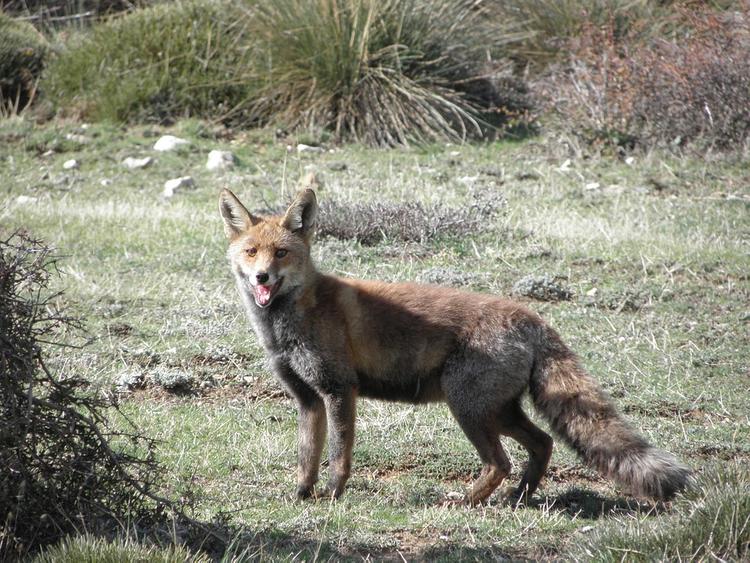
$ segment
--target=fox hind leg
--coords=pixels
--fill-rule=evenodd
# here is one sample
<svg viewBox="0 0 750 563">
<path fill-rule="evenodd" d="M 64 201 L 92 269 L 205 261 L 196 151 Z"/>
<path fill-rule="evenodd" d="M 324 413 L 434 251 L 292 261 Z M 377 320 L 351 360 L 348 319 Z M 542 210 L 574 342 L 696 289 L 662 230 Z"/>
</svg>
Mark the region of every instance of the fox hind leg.
<svg viewBox="0 0 750 563">
<path fill-rule="evenodd" d="M 508 498 L 515 503 L 527 501 L 536 490 L 547 468 L 552 453 L 553 439 L 533 423 L 523 411 L 519 402 L 515 402 L 512 406 L 505 411 L 500 418 L 500 433 L 513 439 L 523 446 L 529 454 L 529 462 L 519 484 Z"/>
<path fill-rule="evenodd" d="M 473 506 L 483 503 L 495 490 L 509 474 L 511 469 L 511 464 L 499 440 L 499 432 L 495 424 L 488 421 L 477 421 L 472 414 L 460 411 L 451 406 L 451 410 L 460 427 L 476 449 L 483 464 L 482 470 L 479 476 L 474 482 L 465 502 Z"/>
</svg>

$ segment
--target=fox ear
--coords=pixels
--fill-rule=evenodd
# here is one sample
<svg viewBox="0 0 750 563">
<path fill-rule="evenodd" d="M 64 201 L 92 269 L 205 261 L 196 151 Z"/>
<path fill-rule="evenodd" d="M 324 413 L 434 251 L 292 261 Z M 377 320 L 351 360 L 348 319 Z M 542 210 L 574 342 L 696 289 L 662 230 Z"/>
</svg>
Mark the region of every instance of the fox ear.
<svg viewBox="0 0 750 563">
<path fill-rule="evenodd" d="M 219 202 L 219 209 L 224 221 L 224 230 L 228 238 L 233 238 L 257 224 L 261 219 L 252 215 L 229 189 L 223 189 L 220 195 Z"/>
<path fill-rule="evenodd" d="M 286 212 L 282 221 L 282 225 L 287 229 L 293 232 L 301 234 L 305 238 L 309 237 L 315 225 L 318 209 L 317 200 L 313 189 L 306 189 L 299 192 L 295 199 Z"/>
</svg>

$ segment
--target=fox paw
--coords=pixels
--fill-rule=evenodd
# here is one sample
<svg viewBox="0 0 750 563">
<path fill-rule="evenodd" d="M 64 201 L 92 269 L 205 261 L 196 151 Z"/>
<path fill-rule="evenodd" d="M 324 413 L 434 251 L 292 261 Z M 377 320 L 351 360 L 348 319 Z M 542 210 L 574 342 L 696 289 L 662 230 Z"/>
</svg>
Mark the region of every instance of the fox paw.
<svg viewBox="0 0 750 563">
<path fill-rule="evenodd" d="M 313 498 L 316 498 L 316 494 L 314 486 L 299 485 L 296 490 L 296 498 L 299 500 L 305 500 Z"/>
<path fill-rule="evenodd" d="M 507 486 L 501 492 L 501 496 L 505 504 L 514 508 L 527 505 L 529 497 L 526 488 Z"/>
</svg>

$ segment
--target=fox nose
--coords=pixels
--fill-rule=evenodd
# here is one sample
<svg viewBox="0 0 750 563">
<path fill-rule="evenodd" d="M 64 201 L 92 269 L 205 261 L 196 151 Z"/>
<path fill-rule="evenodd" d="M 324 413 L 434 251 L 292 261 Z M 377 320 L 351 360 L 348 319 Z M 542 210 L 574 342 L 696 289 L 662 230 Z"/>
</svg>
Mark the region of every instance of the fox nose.
<svg viewBox="0 0 750 563">
<path fill-rule="evenodd" d="M 269 278 L 269 277 L 268 273 L 263 272 L 261 273 L 257 273 L 255 277 L 256 277 L 256 281 L 261 284 L 263 284 L 267 282 Z"/>
</svg>

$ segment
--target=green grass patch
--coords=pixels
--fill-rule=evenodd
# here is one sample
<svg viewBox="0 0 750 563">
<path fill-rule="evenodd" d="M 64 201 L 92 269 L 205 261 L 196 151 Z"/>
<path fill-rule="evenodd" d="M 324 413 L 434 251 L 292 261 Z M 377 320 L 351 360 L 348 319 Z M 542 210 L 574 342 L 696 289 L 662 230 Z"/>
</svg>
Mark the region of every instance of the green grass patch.
<svg viewBox="0 0 750 563">
<path fill-rule="evenodd" d="M 746 560 L 750 554 L 750 473 L 745 465 L 728 463 L 708 470 L 700 476 L 695 487 L 676 502 L 672 514 L 666 516 L 664 522 L 655 522 L 650 517 L 617 519 L 604 525 L 578 552 L 581 558 L 616 562 L 667 560 Z"/>
<path fill-rule="evenodd" d="M 178 547 L 161 548 L 157 546 L 145 546 L 134 540 L 119 539 L 112 541 L 108 541 L 92 536 L 81 536 L 67 539 L 58 545 L 46 550 L 33 559 L 33 563 L 80 563 L 84 562 L 109 563 L 123 563 L 137 561 L 141 563 L 205 563 L 209 561 L 209 557 L 192 555 L 187 549 Z"/>
</svg>

